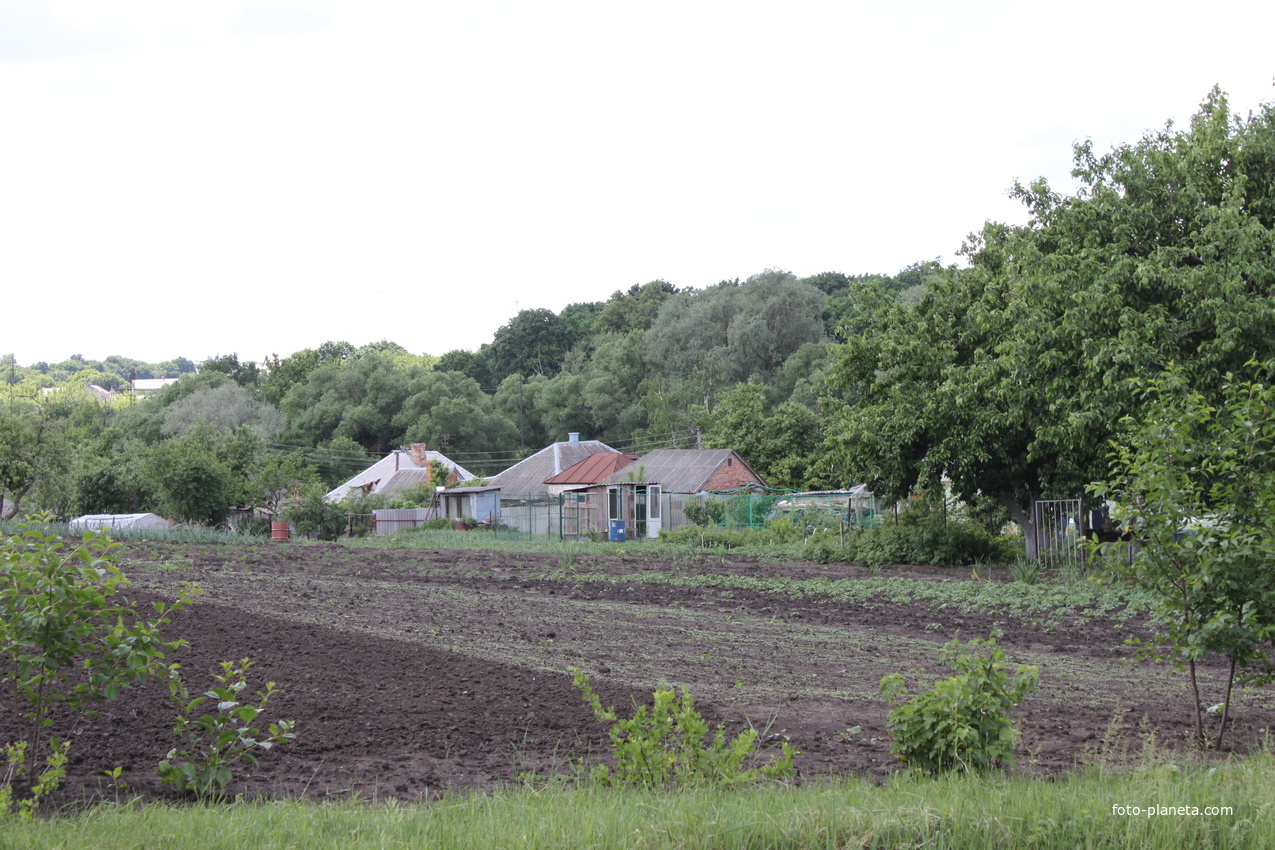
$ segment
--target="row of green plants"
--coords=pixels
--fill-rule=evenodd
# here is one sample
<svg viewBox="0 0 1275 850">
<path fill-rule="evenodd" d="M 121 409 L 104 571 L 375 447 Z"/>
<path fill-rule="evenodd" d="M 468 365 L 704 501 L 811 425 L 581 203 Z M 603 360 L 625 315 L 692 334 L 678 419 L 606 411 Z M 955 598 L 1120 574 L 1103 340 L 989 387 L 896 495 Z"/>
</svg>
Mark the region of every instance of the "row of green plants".
<svg viewBox="0 0 1275 850">
<path fill-rule="evenodd" d="M 1004 614 L 1049 625 L 1067 618 L 1088 619 L 1101 616 L 1123 619 L 1149 614 L 1156 604 L 1154 594 L 1127 583 L 1091 578 L 1077 581 L 1037 583 L 979 581 L 975 571 L 969 581 L 936 581 L 884 575 L 855 579 L 766 577 L 747 575 L 650 570 L 619 575 L 578 569 L 572 565 L 572 569 L 558 569 L 542 574 L 547 579 L 580 582 L 600 582 L 624 585 L 657 584 L 691 588 L 710 588 L 728 591 L 741 590 L 828 602 L 907 605 L 922 604 L 934 610 L 949 608 L 959 611 Z"/>
<path fill-rule="evenodd" d="M 118 543 L 91 530 L 76 539 L 48 532 L 46 523 L 31 523 L 2 538 L 0 549 L 0 685 L 14 700 L 0 709 L 12 713 L 13 727 L 24 730 L 18 739 L 0 744 L 0 819 L 30 819 L 45 799 L 55 792 L 65 774 L 72 740 L 55 735 L 55 708 L 78 718 L 94 715 L 101 704 L 117 699 L 123 690 L 159 681 L 167 683 L 177 719 L 173 731 L 179 742 L 156 767 L 163 782 L 202 799 L 221 795 L 233 779 L 233 766 L 294 737 L 290 721 L 279 721 L 262 730 L 256 722 L 277 688 L 272 682 L 252 700 L 243 699 L 251 660 L 224 663 L 211 688 L 192 698 L 177 663 L 166 663 L 167 656 L 187 644 L 183 639 L 167 639 L 160 633 L 200 592 L 197 586 L 184 582 L 175 602 L 155 602 L 150 611 L 138 609 L 122 595 L 130 583 L 117 564 Z"/>
</svg>

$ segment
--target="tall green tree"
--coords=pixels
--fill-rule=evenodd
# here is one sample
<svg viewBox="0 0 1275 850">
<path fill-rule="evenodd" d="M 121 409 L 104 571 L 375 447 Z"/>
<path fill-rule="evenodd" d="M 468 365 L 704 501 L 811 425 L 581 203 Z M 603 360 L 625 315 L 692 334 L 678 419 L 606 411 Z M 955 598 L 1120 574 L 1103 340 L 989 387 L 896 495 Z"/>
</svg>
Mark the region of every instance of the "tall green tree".
<svg viewBox="0 0 1275 850">
<path fill-rule="evenodd" d="M 256 391 L 263 377 L 262 371 L 254 361 L 240 361 L 236 353 L 225 355 L 216 355 L 200 363 L 199 372 L 218 372 L 224 374 L 243 387 Z"/>
<path fill-rule="evenodd" d="M 813 469 L 816 456 L 822 443 L 822 434 L 818 418 L 813 411 L 796 402 L 784 401 L 775 406 L 768 398 L 766 389 L 759 382 L 737 385 L 722 396 L 703 441 L 705 448 L 733 448 L 773 487 L 800 490 L 818 486 Z"/>
<path fill-rule="evenodd" d="M 285 358 L 279 358 L 277 354 L 266 359 L 266 374 L 260 384 L 259 399 L 271 404 L 279 405 L 287 393 L 294 385 L 304 382 L 311 372 L 320 366 L 331 361 L 339 362 L 349 359 L 356 350 L 350 343 L 342 341 L 329 341 L 315 349 L 303 349 Z"/>
<path fill-rule="evenodd" d="M 646 336 L 653 360 L 663 364 L 672 375 L 699 377 L 709 392 L 717 392 L 756 373 L 769 377 L 788 356 L 805 344 L 823 339 L 822 313 L 825 297 L 815 286 L 801 282 L 790 273 L 770 269 L 743 282 L 725 281 L 703 290 L 686 291 L 666 300 Z"/>
<path fill-rule="evenodd" d="M 64 476 L 71 451 L 70 430 L 68 424 L 79 406 L 96 405 L 95 401 L 71 389 L 46 396 L 36 395 L 18 397 L 12 392 L 8 393 L 9 398 L 0 405 L 0 519 L 10 519 L 20 516 L 25 501 L 41 482 Z"/>
<path fill-rule="evenodd" d="M 405 442 L 424 442 L 429 448 L 447 453 L 484 452 L 512 448 L 516 441 L 516 432 L 513 424 L 496 410 L 493 398 L 482 391 L 477 382 L 460 372 L 422 371 L 407 386 L 408 395 L 393 423 L 405 434 Z"/>
<path fill-rule="evenodd" d="M 653 324 L 661 306 L 671 296 L 677 294 L 678 288 L 664 280 L 657 280 L 641 285 L 635 284 L 626 292 L 616 291 L 602 307 L 593 327 L 594 333 L 628 333 L 634 331 L 646 331 Z"/>
<path fill-rule="evenodd" d="M 157 443 L 165 437 L 164 426 L 166 417 L 170 408 L 181 405 L 187 398 L 233 383 L 231 379 L 222 372 L 209 371 L 188 376 L 167 386 L 150 398 L 130 403 L 120 409 L 112 424 L 137 439 L 147 444 Z"/>
<path fill-rule="evenodd" d="M 1215 90 L 1183 131 L 1170 126 L 1099 156 L 1088 142 L 1076 145 L 1074 174 L 1081 186 L 1072 197 L 1055 193 L 1043 180 L 1013 189 L 1031 215 L 1021 228 L 989 223 L 962 250 L 971 267 L 931 278 L 914 306 L 880 297 L 864 332 L 844 345 L 832 388 L 843 400 L 831 439 L 840 467 L 851 476 L 869 480 L 881 495 L 896 495 L 946 474 L 963 500 L 986 494 L 1001 500 L 1033 541 L 1030 505 L 1035 498 L 1074 496 L 1103 473 L 1105 447 L 1123 416 L 1136 415 L 1141 403 L 1126 379 L 1158 373 L 1170 362 L 1182 363 L 1189 385 L 1206 391 L 1253 356 L 1265 359 L 1275 344 L 1275 106 L 1245 118 L 1230 115 L 1224 95 Z"/>
<path fill-rule="evenodd" d="M 567 431 L 581 431 L 587 421 L 593 438 L 617 442 L 626 442 L 635 431 L 648 424 L 648 410 L 642 395 L 642 385 L 647 376 L 655 367 L 649 357 L 642 332 L 635 330 L 622 334 L 606 334 L 598 337 L 597 346 L 588 364 L 580 398 L 588 412 L 583 422 L 577 422 L 574 427 L 566 427 Z"/>
<path fill-rule="evenodd" d="M 68 478 L 71 490 L 70 515 L 110 513 L 133 513 L 154 508 L 144 462 L 147 447 L 140 441 L 115 428 L 108 428 L 94 439 L 78 446 L 72 456 Z"/>
<path fill-rule="evenodd" d="M 249 391 L 235 383 L 225 383 L 215 387 L 205 387 L 168 406 L 165 412 L 161 432 L 166 435 L 186 433 L 200 421 L 210 422 L 220 434 L 230 433 L 241 427 L 249 427 L 268 440 L 276 438 L 286 425 L 284 418 L 273 406 L 255 399 Z"/>
<path fill-rule="evenodd" d="M 383 453 L 403 442 L 405 426 L 398 416 L 411 392 L 410 381 L 421 369 L 399 369 L 391 355 L 374 352 L 347 360 L 328 360 L 308 374 L 305 381 L 290 388 L 279 407 L 289 420 L 286 443 L 319 446 L 337 436 L 348 437 L 374 453 Z"/>
<path fill-rule="evenodd" d="M 170 520 L 198 523 L 214 526 L 224 522 L 237 495 L 236 478 L 230 467 L 215 450 L 217 435 L 208 423 L 201 423 L 183 436 L 169 439 L 154 446 L 148 451 L 145 462 L 145 473 L 156 495 L 156 506 L 161 514 Z"/>
<path fill-rule="evenodd" d="M 503 380 L 494 395 L 494 409 L 517 430 L 517 444 L 520 448 L 541 447 L 549 441 L 549 434 L 542 417 L 547 412 L 543 392 L 551 380 L 542 375 L 524 376 L 512 373 Z M 573 378 L 564 372 L 552 378 L 553 383 Z"/>
<path fill-rule="evenodd" d="M 575 341 L 570 325 L 550 310 L 540 308 L 521 311 L 497 331 L 490 346 L 489 355 L 493 376 L 501 379 L 510 374 L 539 374 L 550 377 L 557 372 L 563 359 Z"/>
</svg>

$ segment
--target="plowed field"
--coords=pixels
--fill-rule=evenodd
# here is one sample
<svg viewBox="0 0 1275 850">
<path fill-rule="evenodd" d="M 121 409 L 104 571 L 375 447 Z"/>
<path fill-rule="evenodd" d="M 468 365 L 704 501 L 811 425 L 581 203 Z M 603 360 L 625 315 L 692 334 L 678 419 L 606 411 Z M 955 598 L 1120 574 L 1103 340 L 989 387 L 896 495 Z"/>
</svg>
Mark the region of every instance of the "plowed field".
<svg viewBox="0 0 1275 850">
<path fill-rule="evenodd" d="M 298 739 L 243 770 L 231 791 L 269 796 L 430 798 L 448 790 L 483 789 L 527 775 L 570 771 L 577 761 L 605 759 L 609 741 L 564 672 L 569 665 L 585 668 L 606 703 L 630 707 L 662 683 L 687 686 L 706 715 L 736 731 L 748 722 L 803 752 L 796 762 L 803 779 L 849 771 L 883 778 L 893 767 L 878 680 L 888 672 L 909 672 L 919 685 L 951 674 L 938 663 L 938 649 L 951 638 L 984 637 L 997 627 L 1010 660 L 1040 667 L 1041 688 L 1020 706 L 1019 770 L 1062 773 L 1092 759 L 1134 759 L 1152 733 L 1160 747 L 1184 746 L 1191 725 L 1185 674 L 1136 662 L 1123 640 L 1142 631 L 1138 619 L 1118 615 L 1041 618 L 880 597 L 840 603 L 800 594 L 714 587 L 695 576 L 869 580 L 856 568 L 718 557 L 657 561 L 631 554 L 556 555 L 295 544 L 253 545 L 129 543 L 121 564 L 134 583 L 128 595 L 139 602 L 173 596 L 180 581 L 198 582 L 205 591 L 170 629 L 191 644 L 177 655 L 193 692 L 208 686 L 207 674 L 220 660 L 255 659 L 253 690 L 268 678 L 282 689 L 267 715 L 296 719 Z M 173 711 L 163 688 L 153 685 L 128 692 L 95 717 L 55 731 L 74 742 L 61 801 L 125 795 L 165 796 L 154 767 L 173 744 Z M 1228 745 L 1241 753 L 1258 743 L 1275 718 L 1270 690 L 1237 693 Z M 878 574 L 937 582 L 972 582 L 969 570 L 897 567 Z M 684 579 L 681 585 L 625 579 L 646 569 Z M 0 741 L 15 737 L 11 701 L 6 698 Z M 1203 687 L 1220 696 L 1219 666 L 1206 668 Z M 123 767 L 117 789 L 103 771 Z"/>
</svg>

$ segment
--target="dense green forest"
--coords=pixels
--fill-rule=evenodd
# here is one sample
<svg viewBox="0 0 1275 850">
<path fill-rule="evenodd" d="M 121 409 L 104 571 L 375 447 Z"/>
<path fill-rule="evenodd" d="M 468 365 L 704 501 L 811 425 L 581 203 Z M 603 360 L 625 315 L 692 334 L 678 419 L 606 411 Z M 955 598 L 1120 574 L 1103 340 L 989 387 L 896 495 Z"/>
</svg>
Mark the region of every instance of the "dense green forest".
<svg viewBox="0 0 1275 850">
<path fill-rule="evenodd" d="M 1024 226 L 987 222 L 963 246 L 960 266 L 920 261 L 894 274 L 824 273 L 802 279 L 781 269 L 683 291 L 659 279 L 615 292 L 602 301 L 520 311 L 477 350 L 415 355 L 389 340 L 357 347 L 335 340 L 260 364 L 228 356 L 150 364 L 119 357 L 21 365 L 7 357 L 0 401 L 0 515 L 154 510 L 172 518 L 218 522 L 232 505 L 268 506 L 298 487 L 332 485 L 396 446 L 421 441 L 480 475 L 490 475 L 573 430 L 626 451 L 699 445 L 737 448 L 775 488 L 837 488 L 868 481 L 880 495 L 898 496 L 948 477 L 962 499 L 1002 504 L 1022 523 L 1032 498 L 1075 495 L 1107 469 L 1110 444 L 1142 409 L 1142 382 L 1180 363 L 1190 386 L 1210 391 L 1224 374 L 1275 355 L 1275 107 L 1241 118 L 1215 89 L 1186 128 L 1169 127 L 1103 154 L 1082 142 L 1075 147 L 1076 192 L 1064 196 L 1042 181 L 1012 187 L 1030 215 Z M 183 378 L 145 401 L 126 392 L 130 376 Z M 89 384 L 121 392 L 105 403 L 83 389 Z"/>
</svg>

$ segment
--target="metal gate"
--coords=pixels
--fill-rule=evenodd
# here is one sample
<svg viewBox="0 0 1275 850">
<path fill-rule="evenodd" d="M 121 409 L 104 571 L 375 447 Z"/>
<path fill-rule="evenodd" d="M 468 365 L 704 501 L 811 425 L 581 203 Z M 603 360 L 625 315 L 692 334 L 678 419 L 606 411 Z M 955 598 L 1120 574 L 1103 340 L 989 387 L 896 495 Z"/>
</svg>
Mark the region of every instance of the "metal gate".
<svg viewBox="0 0 1275 850">
<path fill-rule="evenodd" d="M 1081 500 L 1077 499 L 1035 501 L 1033 508 L 1033 518 L 1037 558 L 1048 567 L 1052 569 L 1083 566 L 1085 559 L 1084 536 Z"/>
</svg>

